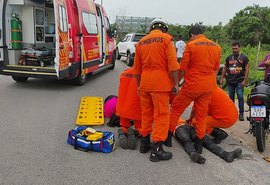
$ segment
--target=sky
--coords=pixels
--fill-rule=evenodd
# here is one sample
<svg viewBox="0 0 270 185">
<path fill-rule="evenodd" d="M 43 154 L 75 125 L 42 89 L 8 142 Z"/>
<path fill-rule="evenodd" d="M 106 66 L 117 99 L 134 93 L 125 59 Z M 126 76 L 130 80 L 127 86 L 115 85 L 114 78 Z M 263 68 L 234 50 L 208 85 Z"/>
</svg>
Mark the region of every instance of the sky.
<svg viewBox="0 0 270 185">
<path fill-rule="evenodd" d="M 230 19 L 232 19 L 235 14 L 236 13 L 248 6 L 252 6 L 254 4 L 261 6 L 270 6 L 270 0 L 94 0 L 100 4 L 102 3 L 105 8 L 112 24 L 113 22 L 114 24 L 116 15 L 123 16 L 150 17 L 160 17 L 165 20 L 169 23 L 172 24 L 189 25 L 193 23 L 203 22 L 204 25 L 216 25 L 221 21 L 223 26 L 228 23 Z"/>
</svg>

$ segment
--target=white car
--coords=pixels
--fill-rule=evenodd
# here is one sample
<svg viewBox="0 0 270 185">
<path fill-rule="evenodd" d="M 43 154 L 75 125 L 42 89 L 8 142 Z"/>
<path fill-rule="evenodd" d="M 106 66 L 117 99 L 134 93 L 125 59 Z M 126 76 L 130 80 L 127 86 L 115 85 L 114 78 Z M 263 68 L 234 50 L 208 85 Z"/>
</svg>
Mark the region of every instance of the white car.
<svg viewBox="0 0 270 185">
<path fill-rule="evenodd" d="M 116 49 L 117 53 L 117 60 L 120 60 L 122 55 L 126 57 L 126 62 L 128 66 L 132 66 L 134 62 L 135 50 L 135 45 L 141 38 L 145 36 L 145 34 L 135 33 L 132 33 L 125 35 L 121 41 L 118 44 Z"/>
</svg>

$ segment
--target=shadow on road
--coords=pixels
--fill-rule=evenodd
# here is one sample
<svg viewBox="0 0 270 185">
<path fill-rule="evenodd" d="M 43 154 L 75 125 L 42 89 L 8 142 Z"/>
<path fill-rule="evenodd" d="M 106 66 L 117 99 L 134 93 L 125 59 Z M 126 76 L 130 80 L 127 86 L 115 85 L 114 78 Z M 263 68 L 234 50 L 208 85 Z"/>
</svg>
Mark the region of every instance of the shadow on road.
<svg viewBox="0 0 270 185">
<path fill-rule="evenodd" d="M 19 89 L 44 90 L 57 91 L 61 90 L 61 91 L 77 89 L 78 88 L 86 88 L 90 86 L 92 82 L 97 81 L 105 75 L 110 75 L 108 74 L 112 71 L 110 70 L 106 70 L 94 75 L 87 75 L 87 78 L 85 83 L 84 86 L 82 86 L 76 85 L 74 81 L 72 80 L 60 80 L 48 79 L 34 78 L 30 78 L 25 82 L 16 82 L 11 79 L 9 87 L 14 89 L 21 88 Z"/>
</svg>

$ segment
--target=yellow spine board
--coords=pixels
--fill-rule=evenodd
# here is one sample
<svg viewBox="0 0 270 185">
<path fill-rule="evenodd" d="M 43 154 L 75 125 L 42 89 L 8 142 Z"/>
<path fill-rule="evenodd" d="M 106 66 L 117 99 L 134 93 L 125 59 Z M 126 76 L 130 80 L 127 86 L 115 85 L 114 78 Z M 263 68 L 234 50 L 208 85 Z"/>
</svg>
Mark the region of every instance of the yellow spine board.
<svg viewBox="0 0 270 185">
<path fill-rule="evenodd" d="M 85 96 L 87 97 L 82 97 L 81 100 L 80 106 L 76 122 L 77 125 L 100 125 L 104 124 L 103 104 L 103 98 L 101 97 L 95 97 Z"/>
</svg>

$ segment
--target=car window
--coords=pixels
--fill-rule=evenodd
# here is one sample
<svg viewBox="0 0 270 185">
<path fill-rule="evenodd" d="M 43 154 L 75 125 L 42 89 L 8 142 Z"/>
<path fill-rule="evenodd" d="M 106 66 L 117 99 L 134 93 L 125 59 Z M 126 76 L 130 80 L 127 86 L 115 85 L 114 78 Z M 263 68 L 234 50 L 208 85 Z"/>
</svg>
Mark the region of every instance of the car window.
<svg viewBox="0 0 270 185">
<path fill-rule="evenodd" d="M 146 35 L 135 35 L 132 40 L 133 42 L 137 42 Z"/>
<path fill-rule="evenodd" d="M 131 36 L 127 36 L 126 41 L 126 42 L 130 41 Z"/>
<path fill-rule="evenodd" d="M 128 41 L 130 36 L 126 36 L 120 41 L 123 42 L 127 42 Z"/>
</svg>

